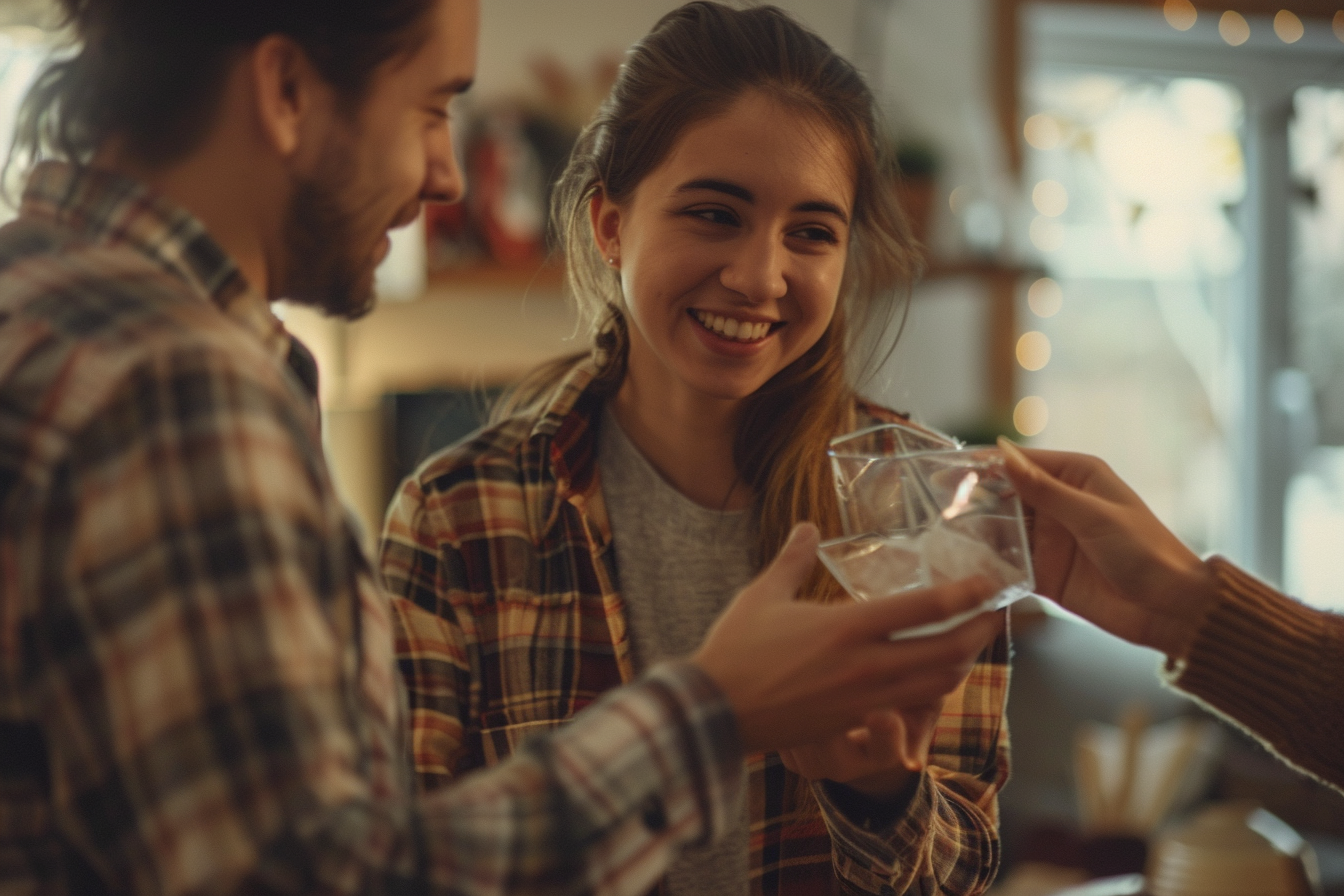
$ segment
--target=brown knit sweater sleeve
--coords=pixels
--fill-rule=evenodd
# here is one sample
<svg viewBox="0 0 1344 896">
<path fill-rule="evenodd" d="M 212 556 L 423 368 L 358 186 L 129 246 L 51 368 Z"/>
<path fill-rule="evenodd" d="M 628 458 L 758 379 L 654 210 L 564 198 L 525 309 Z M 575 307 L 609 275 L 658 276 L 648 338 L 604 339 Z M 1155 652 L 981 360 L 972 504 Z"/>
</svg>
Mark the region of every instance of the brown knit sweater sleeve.
<svg viewBox="0 0 1344 896">
<path fill-rule="evenodd" d="M 1220 584 L 1220 595 L 1192 644 L 1186 661 L 1168 666 L 1167 681 L 1248 731 L 1282 759 L 1344 791 L 1344 616 L 1312 609 L 1282 594 L 1218 556 L 1208 561 Z"/>
</svg>

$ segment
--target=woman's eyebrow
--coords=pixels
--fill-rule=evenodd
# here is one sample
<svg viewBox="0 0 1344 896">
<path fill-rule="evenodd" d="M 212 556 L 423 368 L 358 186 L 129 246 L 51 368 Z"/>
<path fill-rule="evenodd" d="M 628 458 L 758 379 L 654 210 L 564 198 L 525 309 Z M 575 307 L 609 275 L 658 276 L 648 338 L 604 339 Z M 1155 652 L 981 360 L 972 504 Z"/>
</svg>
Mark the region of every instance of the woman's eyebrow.
<svg viewBox="0 0 1344 896">
<path fill-rule="evenodd" d="M 707 190 L 724 193 L 747 202 L 754 202 L 755 198 L 753 193 L 744 187 L 733 183 L 709 178 L 702 178 L 689 181 L 679 186 L 675 192 L 679 193 L 700 190 Z"/>
<path fill-rule="evenodd" d="M 711 178 L 702 178 L 689 181 L 677 187 L 676 192 L 680 193 L 701 190 L 708 190 L 723 193 L 753 204 L 756 198 L 751 191 L 741 185 Z M 803 212 L 817 212 L 832 215 L 847 224 L 849 220 L 848 214 L 840 207 L 832 203 L 819 200 L 811 200 L 797 204 L 793 210 Z"/>
<path fill-rule="evenodd" d="M 797 211 L 806 212 L 816 212 L 833 215 L 843 223 L 848 224 L 849 220 L 848 214 L 841 207 L 829 202 L 816 200 L 800 203 L 793 208 Z"/>
</svg>

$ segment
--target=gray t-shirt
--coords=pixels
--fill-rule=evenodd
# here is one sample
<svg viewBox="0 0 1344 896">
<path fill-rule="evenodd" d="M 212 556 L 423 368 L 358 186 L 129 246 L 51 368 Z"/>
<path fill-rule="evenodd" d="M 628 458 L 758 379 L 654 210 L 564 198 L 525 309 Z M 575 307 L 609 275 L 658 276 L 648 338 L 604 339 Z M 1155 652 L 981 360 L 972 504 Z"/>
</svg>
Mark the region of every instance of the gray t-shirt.
<svg viewBox="0 0 1344 896">
<path fill-rule="evenodd" d="M 748 511 L 719 511 L 700 506 L 673 488 L 634 446 L 609 411 L 604 413 L 600 427 L 598 461 L 602 490 L 612 528 L 619 589 L 625 604 L 635 670 L 639 672 L 660 660 L 688 655 L 698 647 L 709 627 L 737 591 L 750 580 L 754 572 L 751 557 L 756 531 Z M 686 850 L 667 873 L 671 896 L 747 894 L 749 833 L 744 795 L 739 795 L 741 823 L 716 844 Z"/>
</svg>

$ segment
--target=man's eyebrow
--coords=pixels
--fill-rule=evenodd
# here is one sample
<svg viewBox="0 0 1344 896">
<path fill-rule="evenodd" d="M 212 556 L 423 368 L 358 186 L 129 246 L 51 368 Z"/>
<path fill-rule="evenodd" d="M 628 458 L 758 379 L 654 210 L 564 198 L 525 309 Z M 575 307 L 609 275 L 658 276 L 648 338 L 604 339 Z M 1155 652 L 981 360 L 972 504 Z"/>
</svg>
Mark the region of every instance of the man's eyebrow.
<svg viewBox="0 0 1344 896">
<path fill-rule="evenodd" d="M 737 184 L 710 178 L 689 181 L 676 188 L 678 193 L 700 190 L 709 190 L 723 193 L 750 203 L 755 201 L 754 194 L 749 190 Z M 848 215 L 843 209 L 833 203 L 817 200 L 801 202 L 794 208 L 798 212 L 817 212 L 832 215 L 847 224 L 849 220 Z"/>
<path fill-rule="evenodd" d="M 458 78 L 443 83 L 437 87 L 432 91 L 432 95 L 448 97 L 464 93 L 472 87 L 474 79 L 468 78 Z"/>
</svg>

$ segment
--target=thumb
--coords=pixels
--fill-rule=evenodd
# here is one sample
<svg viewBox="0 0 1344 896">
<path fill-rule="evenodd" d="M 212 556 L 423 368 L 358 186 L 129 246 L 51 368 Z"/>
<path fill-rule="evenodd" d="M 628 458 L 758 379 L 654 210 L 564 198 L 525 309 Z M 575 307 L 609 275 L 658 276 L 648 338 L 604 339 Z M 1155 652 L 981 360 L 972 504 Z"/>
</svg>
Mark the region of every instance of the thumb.
<svg viewBox="0 0 1344 896">
<path fill-rule="evenodd" d="M 1016 444 L 1001 436 L 997 444 L 1003 454 L 1008 474 L 1023 502 L 1038 513 L 1051 517 L 1075 538 L 1080 540 L 1105 521 L 1108 515 L 1108 501 L 1064 483 L 1034 462 Z"/>
<path fill-rule="evenodd" d="M 777 603 L 792 601 L 815 566 L 819 534 L 815 524 L 803 522 L 794 527 L 784 545 L 771 563 L 751 584 L 746 587 L 738 599 L 752 604 Z"/>
</svg>

